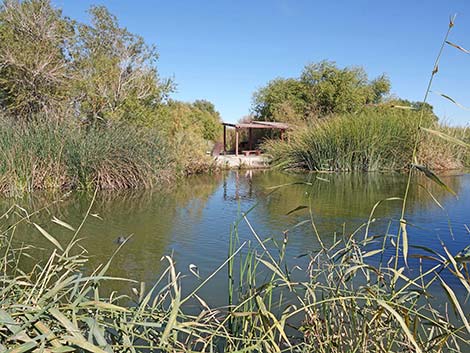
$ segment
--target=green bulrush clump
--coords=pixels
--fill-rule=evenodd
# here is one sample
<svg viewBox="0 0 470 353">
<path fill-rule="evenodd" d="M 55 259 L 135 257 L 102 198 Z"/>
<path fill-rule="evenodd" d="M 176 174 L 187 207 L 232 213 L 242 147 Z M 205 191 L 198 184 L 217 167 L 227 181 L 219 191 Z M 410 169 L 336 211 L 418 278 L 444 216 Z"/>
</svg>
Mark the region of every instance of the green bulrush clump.
<svg viewBox="0 0 470 353">
<path fill-rule="evenodd" d="M 299 168 L 314 171 L 361 171 L 402 170 L 408 168 L 412 155 L 419 122 L 418 116 L 419 112 L 387 107 L 367 108 L 357 114 L 345 114 L 318 120 L 311 125 L 302 127 L 291 133 L 290 142 L 269 141 L 265 143 L 264 148 L 273 156 L 275 165 L 284 168 Z M 447 169 L 462 165 L 463 148 L 456 151 L 455 147 L 442 143 L 436 138 L 420 141 L 423 152 L 419 159 L 422 163 L 432 166 L 438 166 L 442 169 Z M 427 127 L 437 125 L 433 114 L 425 114 L 421 125 Z"/>
<path fill-rule="evenodd" d="M 82 126 L 70 123 L 53 124 L 49 122 L 40 120 L 23 124 L 19 124 L 3 118 L 0 127 L 0 148 L 2 152 L 2 158 L 0 162 L 0 190 L 9 195 L 41 189 L 65 189 L 76 188 L 87 189 L 95 186 L 101 189 L 144 188 L 150 187 L 173 178 L 175 166 L 173 151 L 169 148 L 167 140 L 154 130 L 119 124 L 102 127 Z"/>
</svg>

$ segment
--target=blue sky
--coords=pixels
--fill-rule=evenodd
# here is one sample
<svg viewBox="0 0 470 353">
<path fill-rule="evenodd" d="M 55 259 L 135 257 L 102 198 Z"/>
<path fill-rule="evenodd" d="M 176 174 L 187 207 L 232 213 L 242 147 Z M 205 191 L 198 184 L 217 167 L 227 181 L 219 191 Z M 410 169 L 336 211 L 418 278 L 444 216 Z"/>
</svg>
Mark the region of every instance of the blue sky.
<svg viewBox="0 0 470 353">
<path fill-rule="evenodd" d="M 470 0 L 402 0 L 398 1 L 358 0 L 327 1 L 287 0 L 199 0 L 195 1 L 119 0 L 52 0 L 55 5 L 63 9 L 65 15 L 85 22 L 89 19 L 86 11 L 92 3 L 106 5 L 131 32 L 142 35 L 148 43 L 156 44 L 160 55 L 158 66 L 161 76 L 174 78 L 178 86 L 174 98 L 187 101 L 203 98 L 213 102 L 225 121 L 235 121 L 249 113 L 252 93 L 275 77 L 297 77 L 305 64 L 326 59 L 335 61 L 341 66 L 359 65 L 364 67 L 371 78 L 384 73 L 391 78 L 393 94 L 412 100 L 422 100 L 438 49 L 447 29 L 448 17 L 457 12 L 456 24 L 450 36 L 451 41 L 470 49 Z M 446 94 L 470 108 L 470 56 L 450 47 L 446 47 L 432 90 Z M 470 125 L 470 110 L 461 109 L 434 93 L 429 100 L 442 120 L 455 125 Z"/>
</svg>

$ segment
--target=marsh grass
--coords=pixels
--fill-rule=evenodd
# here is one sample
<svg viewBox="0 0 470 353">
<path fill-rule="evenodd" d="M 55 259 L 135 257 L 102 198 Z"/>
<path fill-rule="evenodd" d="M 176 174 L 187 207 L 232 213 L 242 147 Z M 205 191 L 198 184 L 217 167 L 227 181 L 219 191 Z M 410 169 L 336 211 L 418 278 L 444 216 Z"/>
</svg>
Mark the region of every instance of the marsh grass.
<svg viewBox="0 0 470 353">
<path fill-rule="evenodd" d="M 0 123 L 0 148 L 2 152 L 0 163 L 0 191 L 11 196 L 40 189 L 70 189 L 74 188 L 89 189 L 96 187 L 100 189 L 148 188 L 172 179 L 175 175 L 176 165 L 174 150 L 169 147 L 167 140 L 156 131 L 129 126 L 87 127 L 74 124 L 54 124 L 39 120 L 22 125 L 5 118 Z"/>
<path fill-rule="evenodd" d="M 0 218 L 4 224 L 0 234 L 1 266 L 0 309 L 0 350 L 10 352 L 65 352 L 72 351 L 111 352 L 115 351 L 230 352 L 459 352 L 470 347 L 470 327 L 461 292 L 470 295 L 470 279 L 466 263 L 470 260 L 468 248 L 453 256 L 443 244 L 440 250 L 416 246 L 417 251 L 410 255 L 408 240 L 416 228 L 405 220 L 406 202 L 409 196 L 411 176 L 415 169 L 436 182 L 441 181 L 424 166 L 410 170 L 400 220 L 392 219 L 386 231 L 379 234 L 371 233 L 377 208 L 384 202 L 398 199 L 394 196 L 378 202 L 372 209 L 368 220 L 353 232 L 335 235 L 332 246 L 325 246 L 317 229 L 311 199 L 307 207 L 310 216 L 297 225 L 310 223 L 312 238 L 318 242 L 320 250 L 310 255 L 304 279 L 299 280 L 293 274 L 298 265 L 288 263 L 285 256 L 289 241 L 289 229 L 284 232 L 281 242 L 257 233 L 249 219 L 251 210 L 241 212 L 230 233 L 228 258 L 185 296 L 182 291 L 183 277 L 169 256 L 161 259 L 169 265 L 149 290 L 144 284 L 128 279 L 108 277 L 107 272 L 113 259 L 89 273 L 84 270 L 88 254 L 80 245 L 81 230 L 91 209 L 91 205 L 82 223 L 76 228 L 58 219 L 53 221 L 74 233 L 69 244 L 62 244 L 22 208 L 14 206 Z M 294 165 L 307 166 L 311 169 L 327 169 L 368 170 L 381 167 L 392 169 L 405 163 L 415 163 L 425 121 L 423 114 L 417 123 L 407 120 L 379 119 L 367 114 L 353 120 L 349 116 L 340 124 L 334 121 L 315 130 L 320 132 L 313 138 L 307 133 L 304 141 L 311 147 L 314 154 L 297 156 L 287 149 L 282 151 Z M 48 260 L 25 269 L 22 260 L 33 256 L 38 249 L 15 241 L 15 228 L 22 222 L 31 222 L 40 234 L 55 246 Z M 199 296 L 199 290 L 210 283 L 215 275 L 227 268 L 229 286 L 226 307 L 211 308 L 210 303 Z M 101 293 L 107 281 L 124 281 L 132 287 L 133 297 L 115 293 L 105 298 Z M 242 242 L 238 232 L 243 221 L 250 231 L 250 239 Z M 433 296 L 436 286 L 447 295 L 446 306 Z M 201 309 L 194 315 L 188 314 L 186 304 L 195 300 Z M 406 150 L 384 150 L 379 142 L 395 146 L 406 143 Z M 392 159 L 391 153 L 407 159 Z M 335 131 L 333 135 L 323 133 L 328 129 Z M 435 68 L 430 81 L 426 98 L 435 72 Z M 306 188 L 312 187 L 312 183 L 304 183 Z M 453 23 L 452 19 L 444 43 Z M 333 155 L 342 157 L 332 161 Z"/>
<path fill-rule="evenodd" d="M 63 244 L 47 231 L 47 224 L 34 224 L 34 215 L 14 206 L 2 218 L 0 296 L 0 349 L 9 352 L 41 351 L 46 352 L 87 351 L 92 352 L 139 351 L 270 352 L 378 352 L 398 351 L 423 352 L 460 351 L 470 344 L 470 330 L 463 308 L 461 289 L 470 294 L 468 274 L 465 270 L 465 257 L 454 258 L 444 247 L 440 252 L 422 248 L 415 255 L 417 271 L 408 271 L 403 262 L 402 248 L 390 232 L 372 236 L 370 230 L 374 222 L 374 214 L 354 232 L 336 235 L 331 246 L 326 247 L 317 233 L 312 213 L 303 221 L 311 224 L 312 235 L 319 242 L 321 251 L 311 254 L 300 280 L 298 264 L 287 262 L 285 254 L 289 241 L 289 230 L 278 240 L 258 234 L 249 221 L 251 209 L 241 215 L 233 225 L 228 258 L 206 278 L 201 278 L 195 288 L 183 291 L 184 275 L 178 271 L 173 260 L 166 256 L 161 259 L 168 266 L 150 288 L 132 279 L 110 277 L 107 273 L 114 259 L 93 270 L 87 269 L 88 253 L 80 244 L 81 230 L 86 218 L 76 227 L 54 218 L 54 222 L 68 229 L 73 236 L 69 244 Z M 48 259 L 27 270 L 24 259 L 34 258 L 37 248 L 15 241 L 15 228 L 23 222 L 31 222 L 42 236 L 52 243 L 54 249 Z M 226 307 L 211 307 L 210 298 L 201 298 L 199 290 L 209 285 L 216 275 L 227 270 L 229 285 Z M 106 286 L 113 281 L 122 281 L 129 286 L 131 295 L 114 292 L 104 297 Z M 433 295 L 437 285 L 449 295 L 449 306 L 443 306 Z M 240 223 L 245 223 L 252 235 L 242 243 L 238 235 Z M 400 255 L 398 269 L 392 266 L 396 246 Z M 196 303 L 199 310 L 194 314 L 188 305 Z M 456 281 L 448 279 L 455 275 Z"/>
<path fill-rule="evenodd" d="M 418 112 L 388 108 L 369 108 L 359 113 L 333 117 L 319 121 L 310 126 L 301 128 L 291 134 L 289 143 L 285 143 L 274 140 L 267 141 L 264 145 L 264 149 L 273 156 L 275 166 L 284 169 L 306 169 L 312 171 L 389 171 L 404 170 L 408 168 L 411 159 L 419 125 Z M 428 135 L 420 137 L 418 158 L 420 162 L 434 169 L 457 169 L 468 165 L 468 150 L 462 147 L 452 145 L 436 137 Z M 454 136 L 459 138 L 466 135 L 466 129 L 453 128 L 436 123 L 431 116 L 425 116 L 421 125 L 449 133 Z"/>
</svg>

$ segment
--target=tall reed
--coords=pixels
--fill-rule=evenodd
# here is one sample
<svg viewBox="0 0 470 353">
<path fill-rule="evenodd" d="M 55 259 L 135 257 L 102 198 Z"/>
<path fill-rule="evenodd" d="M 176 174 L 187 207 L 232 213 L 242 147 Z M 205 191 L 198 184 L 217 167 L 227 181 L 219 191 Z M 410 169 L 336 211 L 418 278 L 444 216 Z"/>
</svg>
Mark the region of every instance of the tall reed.
<svg viewBox="0 0 470 353">
<path fill-rule="evenodd" d="M 452 257 L 444 247 L 441 252 L 421 248 L 417 270 L 410 272 L 389 266 L 397 246 L 396 237 L 387 233 L 371 236 L 374 215 L 352 234 L 344 233 L 336 236 L 331 246 L 322 245 L 320 251 L 311 255 L 310 262 L 302 279 L 292 279 L 297 264 L 288 264 L 284 255 L 289 242 L 288 229 L 276 248 L 274 239 L 258 234 L 250 222 L 250 211 L 241 214 L 234 227 L 244 222 L 252 236 L 241 244 L 234 231 L 229 257 L 191 291 L 183 291 L 184 279 L 171 258 L 165 256 L 166 269 L 150 288 L 132 279 L 110 277 L 107 273 L 113 259 L 95 269 L 86 269 L 87 253 L 78 242 L 84 220 L 77 228 L 54 217 L 54 223 L 66 228 L 74 235 L 70 243 L 64 244 L 47 231 L 48 226 L 34 223 L 34 215 L 14 207 L 8 212 L 9 226 L 4 220 L 0 241 L 0 263 L 2 270 L 0 278 L 0 350 L 11 352 L 64 352 L 73 350 L 95 352 L 127 351 L 236 352 L 367 352 L 403 351 L 424 352 L 459 351 L 470 346 L 470 329 L 454 281 L 448 278 L 454 275 L 466 293 L 470 293 L 469 279 L 462 263 L 467 257 Z M 38 233 L 52 243 L 54 249 L 48 259 L 28 269 L 24 260 L 38 252 L 33 246 L 15 241 L 15 227 L 22 222 L 31 222 Z M 227 307 L 211 307 L 209 298 L 202 298 L 199 291 L 227 266 L 230 270 L 228 280 L 232 280 L 231 301 Z M 124 281 L 132 290 L 130 296 L 115 292 L 106 297 L 102 289 L 109 281 Z M 455 317 L 433 295 L 436 285 L 448 294 L 450 307 L 455 308 Z M 197 313 L 189 314 L 188 303 L 197 303 L 200 309 Z M 313 235 L 318 237 L 312 212 L 307 220 L 312 226 Z"/>
<path fill-rule="evenodd" d="M 173 178 L 176 169 L 175 152 L 161 134 L 155 131 L 129 126 L 90 127 L 63 123 L 56 125 L 49 122 L 40 120 L 24 124 L 19 124 L 8 119 L 2 119 L 0 125 L 0 148 L 2 152 L 0 163 L 0 191 L 9 195 L 41 189 L 99 188 L 104 189 L 135 188 L 147 188 Z"/>
<path fill-rule="evenodd" d="M 273 165 L 283 169 L 306 169 L 312 171 L 379 171 L 402 170 L 407 169 L 412 158 L 413 150 L 419 125 L 419 112 L 407 110 L 388 108 L 368 108 L 359 113 L 355 114 L 336 116 L 320 120 L 309 126 L 300 127 L 297 131 L 292 131 L 289 144 L 274 140 L 269 140 L 263 145 L 266 152 L 273 155 Z M 453 146 L 431 136 L 420 136 L 419 141 L 418 158 L 420 162 L 434 168 L 443 169 L 456 169 L 467 165 L 469 152 L 465 148 Z M 455 136 L 461 136 L 465 134 L 464 129 L 452 128 L 437 123 L 432 116 L 426 113 L 421 125 L 442 131 L 446 131 Z"/>
</svg>

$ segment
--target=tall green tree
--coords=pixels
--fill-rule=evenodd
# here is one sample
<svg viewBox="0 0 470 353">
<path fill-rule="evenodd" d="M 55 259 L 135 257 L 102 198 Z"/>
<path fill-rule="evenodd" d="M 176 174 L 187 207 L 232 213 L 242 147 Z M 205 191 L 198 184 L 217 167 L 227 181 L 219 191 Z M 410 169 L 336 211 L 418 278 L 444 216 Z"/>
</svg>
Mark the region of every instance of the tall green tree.
<svg viewBox="0 0 470 353">
<path fill-rule="evenodd" d="M 215 108 L 214 104 L 206 100 L 197 100 L 192 103 L 193 112 L 195 121 L 202 126 L 202 135 L 205 140 L 215 140 L 220 136 L 222 131 L 221 122 L 221 117 L 219 112 Z"/>
<path fill-rule="evenodd" d="M 216 140 L 220 137 L 222 130 L 220 113 L 216 111 L 215 107 L 211 102 L 204 100 L 197 100 L 192 103 L 181 102 L 170 99 L 162 108 L 158 118 L 159 120 L 158 126 L 171 136 L 175 136 L 180 133 L 197 135 L 201 137 L 205 140 Z"/>
<path fill-rule="evenodd" d="M 147 45 L 141 36 L 130 33 L 126 28 L 120 27 L 116 17 L 103 6 L 95 6 L 89 10 L 91 17 L 91 25 L 82 24 L 78 25 L 78 43 L 73 54 L 74 60 L 74 67 L 78 76 L 75 87 L 77 100 L 80 105 L 80 111 L 91 121 L 132 120 L 143 122 L 147 122 L 155 116 L 157 108 L 167 97 L 172 90 L 173 84 L 171 80 L 163 80 L 159 77 L 156 65 L 158 54 L 155 47 Z"/>
<path fill-rule="evenodd" d="M 314 107 L 319 115 L 325 115 L 333 113 L 347 113 L 356 111 L 362 108 L 367 104 L 375 104 L 380 103 L 384 96 L 390 89 L 390 83 L 387 77 L 383 75 L 369 82 L 367 72 L 361 67 L 354 67 L 338 68 L 334 62 L 328 61 L 323 61 L 319 63 L 310 64 L 305 67 L 299 80 L 308 86 L 312 94 Z"/>
<path fill-rule="evenodd" d="M 25 117 L 29 119 L 40 112 L 47 116 L 56 118 L 62 115 L 57 113 L 69 108 L 68 96 L 72 74 L 70 64 L 70 48 L 74 40 L 74 29 L 73 22 L 63 16 L 60 10 L 53 8 L 48 0 L 4 0 L 0 7 L 0 106 L 5 110 L 18 119 Z"/>
<path fill-rule="evenodd" d="M 337 113 L 349 113 L 363 109 L 366 105 L 381 103 L 390 90 L 390 82 L 386 76 L 382 75 L 370 81 L 363 67 L 355 67 L 339 68 L 334 62 L 323 61 L 305 66 L 299 78 L 291 78 L 287 79 L 279 78 L 269 82 L 266 86 L 258 90 L 253 97 L 253 111 L 256 118 L 263 120 L 302 121 Z"/>
<path fill-rule="evenodd" d="M 313 98 L 308 86 L 303 82 L 297 79 L 290 78 L 288 79 L 278 78 L 271 81 L 264 87 L 255 92 L 253 99 L 253 110 L 254 114 L 258 119 L 267 120 L 280 120 L 294 122 L 298 120 L 307 119 L 311 112 Z"/>
</svg>

